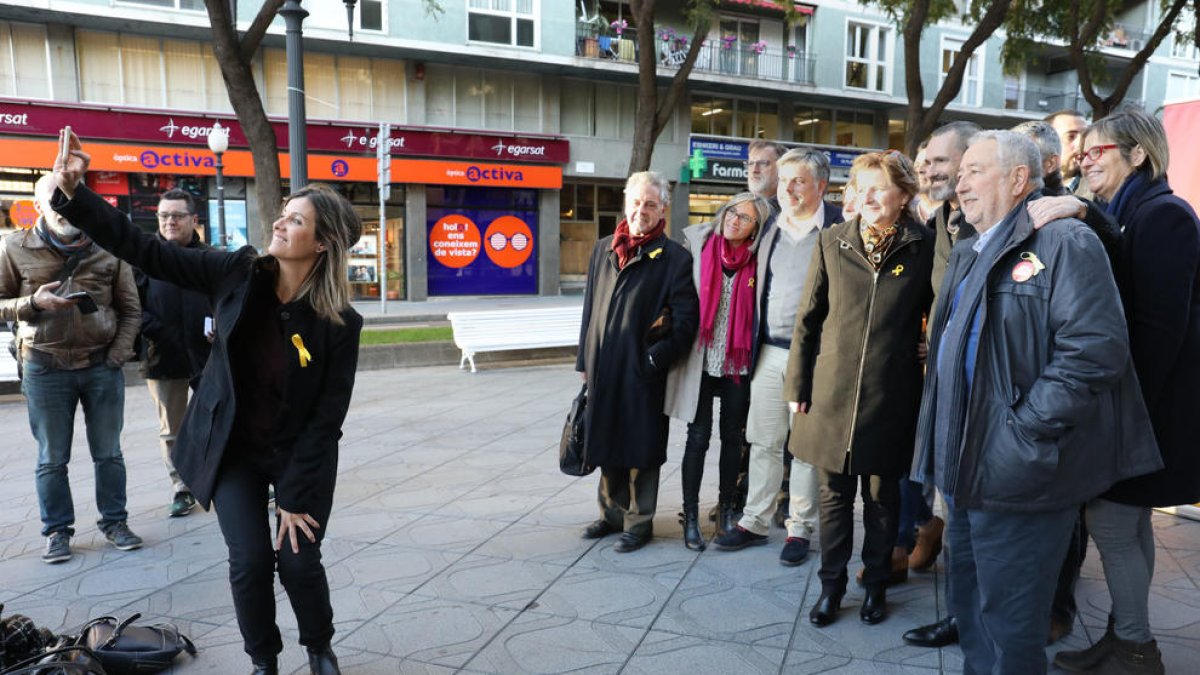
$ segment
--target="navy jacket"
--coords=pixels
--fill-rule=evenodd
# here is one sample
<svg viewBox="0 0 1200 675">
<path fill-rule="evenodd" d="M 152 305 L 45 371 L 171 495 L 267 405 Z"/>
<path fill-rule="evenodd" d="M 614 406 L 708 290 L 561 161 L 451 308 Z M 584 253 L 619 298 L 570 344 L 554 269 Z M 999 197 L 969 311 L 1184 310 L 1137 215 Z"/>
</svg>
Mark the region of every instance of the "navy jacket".
<svg viewBox="0 0 1200 675">
<path fill-rule="evenodd" d="M 126 216 L 81 184 L 69 202 L 59 190 L 54 195 L 53 208 L 87 233 L 100 246 L 149 275 L 206 294 L 214 310 L 217 334 L 198 389 L 191 399 L 171 457 L 180 474 L 204 508 L 208 508 L 223 455 L 227 449 L 237 407 L 229 345 L 238 339 L 239 320 L 255 275 L 274 274 L 270 257 L 261 257 L 249 246 L 233 252 L 192 249 L 169 244 L 133 226 Z M 277 505 L 293 513 L 307 513 L 316 501 L 332 497 L 319 494 L 322 475 L 336 474 L 338 446 L 354 383 L 362 318 L 351 307 L 342 312 L 343 326 L 318 317 L 307 302 L 289 302 L 278 309 L 288 357 L 283 401 L 273 435 L 263 443 L 272 451 L 286 457 L 287 468 L 276 487 Z M 312 359 L 302 366 L 291 337 L 298 334 Z"/>
<path fill-rule="evenodd" d="M 148 276 L 138 268 L 133 271 L 142 308 L 141 341 L 141 367 L 143 376 L 149 379 L 193 379 L 199 376 L 208 358 L 211 347 L 204 333 L 204 318 L 212 314 L 207 296 L 196 291 L 184 289 L 165 281 Z M 196 249 L 208 249 L 194 232 L 192 239 L 187 246 Z"/>
<path fill-rule="evenodd" d="M 962 425 L 962 441 L 956 448 L 934 443 L 938 387 L 966 388 L 963 368 L 950 381 L 940 381 L 937 368 L 928 369 L 921 405 L 912 475 L 913 480 L 935 484 L 956 508 L 1037 512 L 1076 507 L 1121 480 L 1155 471 L 1162 466 L 1133 368 L 1124 316 L 1105 251 L 1096 234 L 1075 219 L 1058 220 L 1034 232 L 1023 201 L 1009 214 L 1016 219 L 1012 233 L 994 261 L 977 261 L 989 266 L 974 382 L 963 408 L 949 411 L 946 425 Z M 956 288 L 976 256 L 970 237 L 956 246 L 950 256 L 944 288 Z M 929 362 L 935 364 L 953 293 L 941 293 L 931 329 Z M 1015 268 L 1033 256 L 1045 266 L 1028 279 Z"/>
</svg>

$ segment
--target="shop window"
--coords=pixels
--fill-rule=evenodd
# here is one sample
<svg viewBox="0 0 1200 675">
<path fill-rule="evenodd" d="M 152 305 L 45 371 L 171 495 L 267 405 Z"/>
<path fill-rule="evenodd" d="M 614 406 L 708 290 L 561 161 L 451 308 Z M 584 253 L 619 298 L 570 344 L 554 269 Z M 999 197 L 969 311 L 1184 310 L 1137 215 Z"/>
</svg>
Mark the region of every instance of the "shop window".
<svg viewBox="0 0 1200 675">
<path fill-rule="evenodd" d="M 700 95 L 693 97 L 691 114 L 692 126 L 692 133 L 747 138 L 778 139 L 779 135 L 778 106 L 774 103 Z"/>
<path fill-rule="evenodd" d="M 0 95 L 47 99 L 51 97 L 50 78 L 50 69 L 47 56 L 47 39 L 45 26 L 27 24 L 0 22 Z"/>
<path fill-rule="evenodd" d="M 836 119 L 834 145 L 853 147 L 874 147 L 873 137 L 874 133 L 873 125 L 874 117 L 872 113 L 867 113 L 843 110 L 837 110 Z"/>
<path fill-rule="evenodd" d="M 888 119 L 888 148 L 905 148 L 906 134 L 907 125 L 906 120 L 900 119 Z"/>
<path fill-rule="evenodd" d="M 807 108 L 798 106 L 794 109 L 793 126 L 793 139 L 797 142 L 816 144 L 829 144 L 833 142 L 833 133 L 832 112 L 826 109 L 814 108 Z"/>
<path fill-rule="evenodd" d="M 483 42 L 523 47 L 536 47 L 537 6 L 538 0 L 468 0 L 467 5 L 468 40 L 472 42 Z"/>
<path fill-rule="evenodd" d="M 887 92 L 890 70 L 888 62 L 889 43 L 891 34 L 890 28 L 884 25 L 863 23 L 852 21 L 847 23 L 846 52 L 846 65 L 844 85 L 848 88 L 863 89 L 881 92 Z"/>
<path fill-rule="evenodd" d="M 232 110 L 225 85 L 210 45 L 195 41 L 152 38 L 96 31 L 78 30 L 75 35 L 82 98 L 86 101 L 190 110 L 227 112 Z"/>
<path fill-rule="evenodd" d="M 401 61 L 309 52 L 305 56 L 304 70 L 307 112 L 313 118 L 359 120 L 385 120 L 402 123 L 405 118 L 405 86 L 404 65 Z M 263 58 L 264 85 L 262 91 L 268 114 L 283 115 L 287 114 L 287 69 L 285 51 L 276 49 L 266 49 Z"/>
<path fill-rule="evenodd" d="M 778 106 L 774 103 L 740 100 L 736 101 L 737 136 L 743 138 L 775 140 L 779 137 L 778 120 Z"/>
</svg>

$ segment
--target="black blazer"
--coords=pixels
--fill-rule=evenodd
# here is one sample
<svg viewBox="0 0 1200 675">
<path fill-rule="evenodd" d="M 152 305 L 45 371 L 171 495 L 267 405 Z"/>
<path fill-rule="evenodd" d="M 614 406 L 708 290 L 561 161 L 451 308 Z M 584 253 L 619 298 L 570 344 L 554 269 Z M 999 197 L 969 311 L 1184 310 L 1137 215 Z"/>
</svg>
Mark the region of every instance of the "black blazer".
<svg viewBox="0 0 1200 675">
<path fill-rule="evenodd" d="M 262 258 L 249 246 L 233 252 L 194 249 L 171 245 L 133 226 L 126 216 L 81 184 L 70 201 L 57 189 L 52 202 L 54 209 L 90 236 L 101 247 L 153 277 L 207 294 L 213 310 L 217 333 L 197 391 L 192 398 L 172 452 L 172 459 L 179 473 L 203 507 L 207 509 L 233 426 L 237 403 L 228 344 L 238 338 L 239 320 L 255 275 L 274 274 L 270 258 Z M 320 476 L 336 472 L 338 447 L 355 380 L 362 317 L 350 307 L 342 313 L 344 326 L 319 318 L 306 302 L 290 302 L 278 308 L 280 322 L 284 329 L 287 369 L 279 417 L 267 446 L 285 456 L 287 467 L 276 486 L 277 505 L 294 513 L 307 513 L 316 500 L 332 496 L 320 494 Z M 312 359 L 302 368 L 291 336 L 299 334 Z"/>
</svg>

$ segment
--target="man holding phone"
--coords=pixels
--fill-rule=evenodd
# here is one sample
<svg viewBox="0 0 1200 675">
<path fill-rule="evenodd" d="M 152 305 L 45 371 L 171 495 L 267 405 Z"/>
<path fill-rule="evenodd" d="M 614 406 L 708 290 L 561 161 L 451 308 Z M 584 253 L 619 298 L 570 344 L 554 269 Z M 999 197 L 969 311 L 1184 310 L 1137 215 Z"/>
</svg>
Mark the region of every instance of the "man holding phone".
<svg viewBox="0 0 1200 675">
<path fill-rule="evenodd" d="M 170 455 L 188 403 L 189 385 L 195 388 L 210 351 L 210 340 L 205 319 L 213 314 L 207 296 L 146 275 L 135 269 L 135 278 L 142 306 L 142 349 L 141 370 L 157 408 L 162 458 L 172 484 L 172 500 L 168 510 L 169 517 L 181 517 L 191 513 L 197 502 L 175 468 Z M 160 196 L 157 212 L 159 238 L 175 245 L 201 249 L 208 248 L 197 233 L 198 220 L 194 197 L 186 191 L 177 188 L 169 190 Z"/>
<path fill-rule="evenodd" d="M 115 547 L 123 551 L 139 548 L 143 542 L 127 525 L 125 467 L 120 447 L 124 407 L 124 379 L 121 367 L 131 356 L 142 313 L 131 268 L 94 244 L 83 233 L 53 211 L 49 204 L 54 188 L 53 176 L 45 175 L 35 185 L 35 203 L 41 216 L 35 228 L 13 232 L 0 240 L 0 320 L 17 322 L 16 341 L 30 426 L 38 445 L 36 478 L 43 535 L 47 538 L 43 561 L 52 564 L 70 559 L 75 513 L 67 474 L 77 406 L 82 405 L 90 453 L 93 460 L 100 530 Z"/>
</svg>

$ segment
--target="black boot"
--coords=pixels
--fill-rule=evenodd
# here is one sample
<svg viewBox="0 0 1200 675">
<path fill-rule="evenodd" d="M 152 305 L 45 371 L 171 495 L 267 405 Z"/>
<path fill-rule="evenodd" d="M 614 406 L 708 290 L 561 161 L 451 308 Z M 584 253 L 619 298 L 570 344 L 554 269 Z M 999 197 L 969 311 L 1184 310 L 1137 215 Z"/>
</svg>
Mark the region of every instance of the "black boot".
<svg viewBox="0 0 1200 675">
<path fill-rule="evenodd" d="M 737 516 L 740 510 L 736 502 L 721 502 L 718 507 L 718 516 L 716 536 L 721 536 L 733 530 L 737 523 Z"/>
<path fill-rule="evenodd" d="M 250 675 L 279 675 L 278 664 L 277 657 L 272 656 L 268 658 L 259 660 L 252 660 L 253 669 Z"/>
<path fill-rule="evenodd" d="M 1084 650 L 1060 651 L 1053 660 L 1053 664 L 1063 670 L 1070 672 L 1091 672 L 1096 670 L 1110 655 L 1114 649 L 1117 638 L 1114 631 L 1114 618 L 1110 615 L 1105 633 L 1099 640 Z"/>
<path fill-rule="evenodd" d="M 341 675 L 337 659 L 330 646 L 327 646 L 322 649 L 317 650 L 309 649 L 308 653 L 310 669 L 312 675 Z"/>
<path fill-rule="evenodd" d="M 683 526 L 684 534 L 684 542 L 687 549 L 698 551 L 703 551 L 706 547 L 699 525 L 698 506 L 694 505 L 690 506 L 685 505 L 682 513 L 680 513 L 680 522 Z"/>
<path fill-rule="evenodd" d="M 1104 662 L 1094 671 L 1095 675 L 1164 675 L 1164 670 L 1161 653 L 1158 648 L 1155 640 L 1141 643 L 1115 638 L 1113 642 L 1113 648 Z"/>
</svg>

